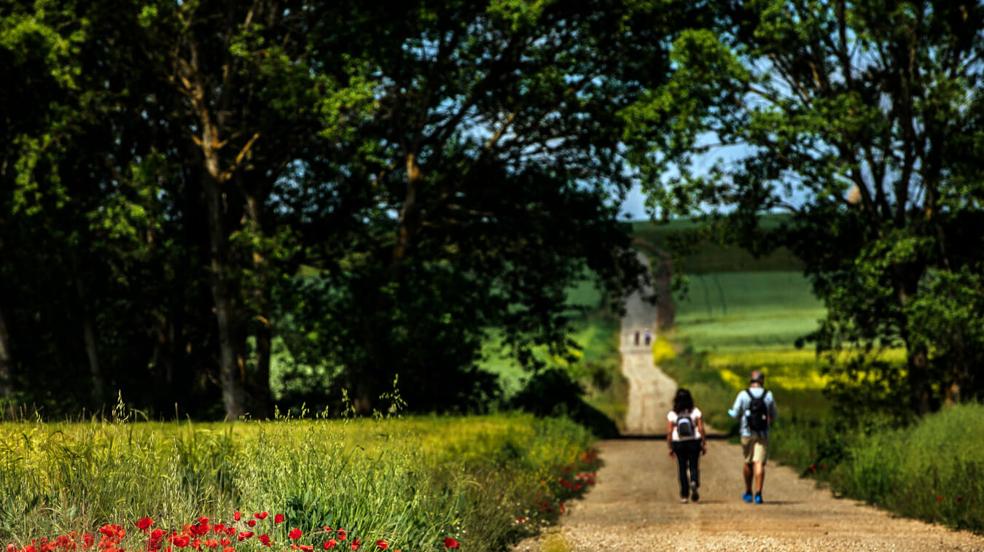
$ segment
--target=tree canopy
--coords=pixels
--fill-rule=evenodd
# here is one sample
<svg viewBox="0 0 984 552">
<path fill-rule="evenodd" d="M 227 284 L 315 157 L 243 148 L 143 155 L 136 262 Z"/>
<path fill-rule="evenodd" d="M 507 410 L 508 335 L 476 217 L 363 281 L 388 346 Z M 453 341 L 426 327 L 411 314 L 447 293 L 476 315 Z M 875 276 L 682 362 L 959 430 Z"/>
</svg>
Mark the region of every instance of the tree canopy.
<svg viewBox="0 0 984 552">
<path fill-rule="evenodd" d="M 617 221 L 619 200 L 629 186 L 619 111 L 662 82 L 669 69 L 666 38 L 686 10 L 611 0 L 530 3 L 510 0 L 375 3 L 290 0 L 100 1 L 90 2 L 7 2 L 0 10 L 0 71 L 13 76 L 0 85 L 0 248 L 5 260 L 0 270 L 0 395 L 60 412 L 103 407 L 121 390 L 126 399 L 161 416 L 180 411 L 211 417 L 266 416 L 272 411 L 270 377 L 274 354 L 298 382 L 290 401 L 315 400 L 347 389 L 365 411 L 399 379 L 400 392 L 413 410 L 482 409 L 497 392 L 491 375 L 478 369 L 482 340 L 494 331 L 524 364 L 536 365 L 535 346 L 561 354 L 569 350 L 566 289 L 590 272 L 614 301 L 640 282 L 643 272 L 631 250 L 627 226 Z"/>
<path fill-rule="evenodd" d="M 829 315 L 813 338 L 820 351 L 856 354 L 854 360 L 830 365 L 856 402 L 862 390 L 873 404 L 925 412 L 948 400 L 982 396 L 984 382 L 978 374 L 984 348 L 980 302 L 984 273 L 980 252 L 984 243 L 982 148 L 984 144 L 982 73 L 984 8 L 976 1 L 829 2 L 758 0 L 725 2 L 715 6 L 714 24 L 682 29 L 672 46 L 673 76 L 622 113 L 629 127 L 626 137 L 650 193 L 651 205 L 670 213 L 703 214 L 727 226 L 735 239 L 757 252 L 785 244 L 803 259 L 817 295 L 825 301 Z M 879 353 L 893 347 L 904 347 L 908 360 L 904 367 L 882 361 Z M 785 224 L 772 228 L 758 224 L 763 213 L 788 212 Z"/>
</svg>

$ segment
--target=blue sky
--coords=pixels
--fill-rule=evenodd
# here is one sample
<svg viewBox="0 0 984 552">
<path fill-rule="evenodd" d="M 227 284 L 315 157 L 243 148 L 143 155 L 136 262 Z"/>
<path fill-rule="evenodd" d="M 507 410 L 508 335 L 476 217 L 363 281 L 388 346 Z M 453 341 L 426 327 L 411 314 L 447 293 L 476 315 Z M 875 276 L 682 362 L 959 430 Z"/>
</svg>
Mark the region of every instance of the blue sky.
<svg viewBox="0 0 984 552">
<path fill-rule="evenodd" d="M 641 190 L 640 186 L 637 182 L 628 193 L 621 206 L 620 219 L 639 220 L 648 220 L 649 217 L 645 210 L 645 197 Z"/>
</svg>

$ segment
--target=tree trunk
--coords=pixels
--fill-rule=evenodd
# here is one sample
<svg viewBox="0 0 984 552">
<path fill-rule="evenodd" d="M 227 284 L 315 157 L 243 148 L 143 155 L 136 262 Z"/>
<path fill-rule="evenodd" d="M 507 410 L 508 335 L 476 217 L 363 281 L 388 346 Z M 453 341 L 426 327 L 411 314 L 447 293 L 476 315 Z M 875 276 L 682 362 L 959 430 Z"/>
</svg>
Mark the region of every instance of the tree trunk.
<svg viewBox="0 0 984 552">
<path fill-rule="evenodd" d="M 933 404 L 930 379 L 928 354 L 924 347 L 918 346 L 914 349 L 910 349 L 907 361 L 908 377 L 910 388 L 910 399 L 912 410 L 921 415 L 929 414 L 933 409 Z"/>
<path fill-rule="evenodd" d="M 98 349 L 96 326 L 92 316 L 84 283 L 76 270 L 75 285 L 80 306 L 82 321 L 83 339 L 87 357 L 92 385 L 92 397 L 94 408 L 98 410 L 105 405 L 106 397 L 105 381 L 102 373 Z"/>
<path fill-rule="evenodd" d="M 203 185 L 207 206 L 210 248 L 210 282 L 218 328 L 220 355 L 220 380 L 222 388 L 222 396 L 227 420 L 235 420 L 245 414 L 244 402 L 245 398 L 244 386 L 245 374 L 244 344 L 242 339 L 240 315 L 237 311 L 231 280 L 231 268 L 228 262 L 228 242 L 223 223 L 223 204 L 219 182 L 211 174 L 218 174 L 217 158 L 206 153 L 206 172 L 203 176 Z"/>
<path fill-rule="evenodd" d="M 254 416 L 258 418 L 267 418 L 272 414 L 273 400 L 270 384 L 270 376 L 272 345 L 272 325 L 270 312 L 268 264 L 262 251 L 254 250 L 252 254 L 253 269 L 256 275 L 256 284 L 252 291 L 256 311 L 254 336 L 256 345 L 256 369 L 250 380 L 251 396 Z M 247 211 L 252 231 L 257 235 L 262 235 L 262 206 L 256 195 L 247 195 Z"/>
<path fill-rule="evenodd" d="M 13 391 L 12 382 L 12 373 L 11 369 L 12 363 L 9 342 L 9 336 L 2 307 L 0 305 L 0 400 L 10 398 Z"/>
</svg>

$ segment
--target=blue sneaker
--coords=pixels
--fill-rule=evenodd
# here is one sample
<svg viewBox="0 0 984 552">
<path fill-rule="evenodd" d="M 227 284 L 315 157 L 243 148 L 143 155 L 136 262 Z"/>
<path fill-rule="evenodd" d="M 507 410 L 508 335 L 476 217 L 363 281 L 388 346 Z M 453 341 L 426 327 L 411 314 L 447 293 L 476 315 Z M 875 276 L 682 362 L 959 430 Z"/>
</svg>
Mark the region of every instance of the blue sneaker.
<svg viewBox="0 0 984 552">
<path fill-rule="evenodd" d="M 758 505 L 764 504 L 763 503 L 763 499 L 761 493 L 757 493 L 754 497 L 754 503 Z"/>
<path fill-rule="evenodd" d="M 753 497 L 753 495 L 749 492 L 747 492 L 742 495 L 742 500 L 746 503 L 752 503 Z"/>
</svg>

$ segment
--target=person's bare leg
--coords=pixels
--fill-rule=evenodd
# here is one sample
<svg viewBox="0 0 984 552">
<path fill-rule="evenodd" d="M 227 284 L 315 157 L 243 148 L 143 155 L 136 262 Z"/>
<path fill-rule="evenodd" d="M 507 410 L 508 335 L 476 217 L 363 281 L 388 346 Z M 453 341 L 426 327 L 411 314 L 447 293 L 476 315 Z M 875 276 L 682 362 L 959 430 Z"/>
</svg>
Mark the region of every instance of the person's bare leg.
<svg viewBox="0 0 984 552">
<path fill-rule="evenodd" d="M 743 469 L 743 473 L 745 484 L 747 494 L 752 492 L 753 468 L 751 463 L 745 463 Z"/>
<path fill-rule="evenodd" d="M 765 475 L 764 466 L 764 462 L 754 462 L 754 476 L 756 492 L 757 494 L 761 494 L 763 488 Z"/>
</svg>

